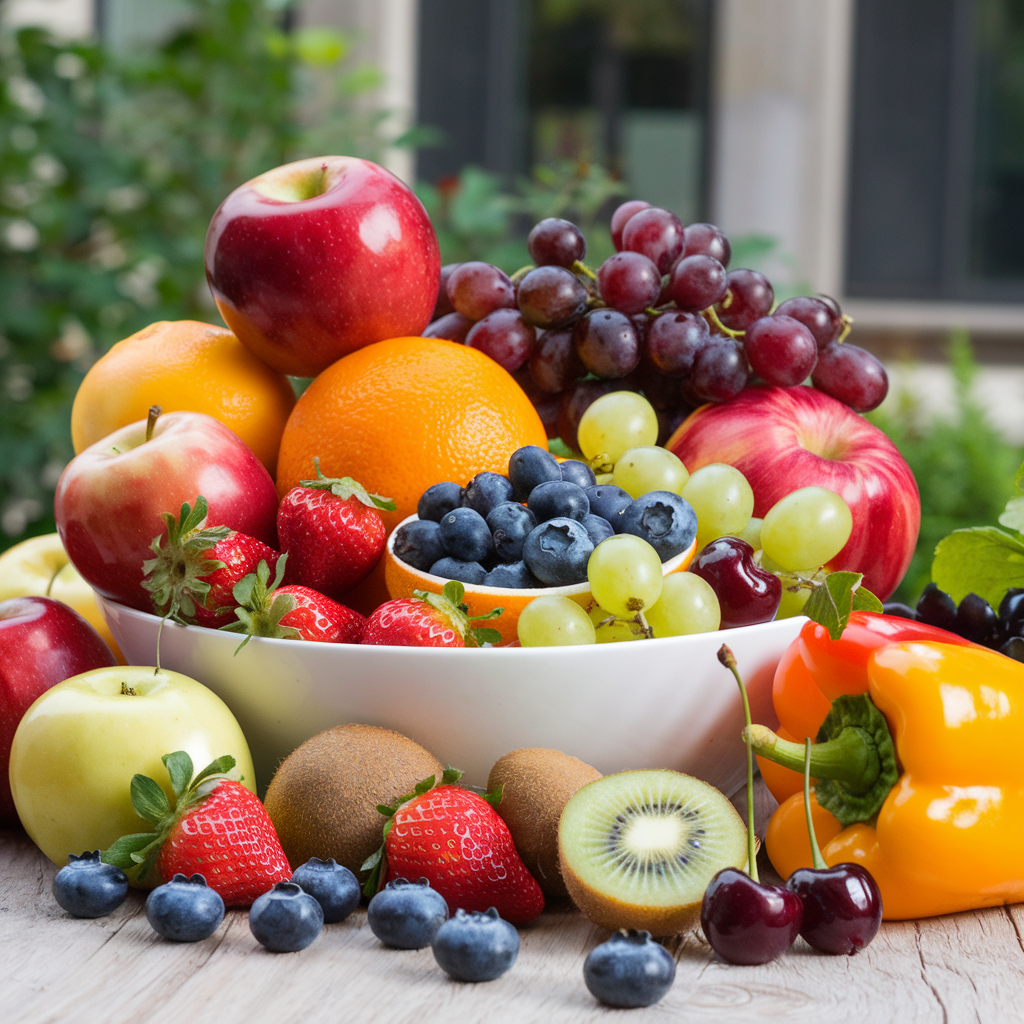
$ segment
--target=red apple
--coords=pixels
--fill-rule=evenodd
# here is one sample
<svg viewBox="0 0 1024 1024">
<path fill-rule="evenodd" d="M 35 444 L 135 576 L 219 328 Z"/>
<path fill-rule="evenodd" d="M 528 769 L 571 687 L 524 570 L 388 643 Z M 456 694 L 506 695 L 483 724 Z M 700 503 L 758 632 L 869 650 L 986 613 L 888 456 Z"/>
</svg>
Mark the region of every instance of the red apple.
<svg viewBox="0 0 1024 1024">
<path fill-rule="evenodd" d="M 728 463 L 739 469 L 750 483 L 755 499 L 754 516 L 761 517 L 781 498 L 795 489 L 814 485 L 828 488 L 841 495 L 852 510 L 853 528 L 849 541 L 828 567 L 864 573 L 864 585 L 884 601 L 903 579 L 916 545 L 920 520 L 920 504 L 917 486 L 909 466 L 886 435 L 842 403 L 808 386 L 784 388 L 756 387 L 746 389 L 732 402 L 700 407 L 683 422 L 665 445 L 679 457 L 690 472 L 710 463 Z"/>
<path fill-rule="evenodd" d="M 393 337 L 418 336 L 429 323 L 438 297 L 441 261 L 435 231 L 420 201 L 402 181 L 374 163 L 353 157 L 329 156 L 303 160 L 270 170 L 237 188 L 224 200 L 212 218 L 206 238 L 205 259 L 208 282 L 222 317 L 239 339 L 264 362 L 287 375 L 314 376 L 341 357 L 368 344 Z"/>
<path fill-rule="evenodd" d="M 116 661 L 111 650 L 84 618 L 63 602 L 48 597 L 14 597 L 0 602 L 0 825 L 17 825 L 18 819 L 10 788 L 8 770 L 13 736 L 25 712 L 42 693 L 63 680 L 91 669 L 114 666 Z"/>
<path fill-rule="evenodd" d="M 208 500 L 208 525 L 224 525 L 276 547 L 277 494 L 273 480 L 260 461 L 237 435 L 210 415 L 178 411 L 158 416 L 149 438 L 147 421 L 140 421 L 119 430 L 79 453 L 64 470 L 55 493 L 56 526 L 71 562 L 86 581 L 103 596 L 145 611 L 152 611 L 149 595 L 141 586 L 144 561 L 152 556 L 151 541 L 165 532 L 162 513 L 178 514 L 183 503 L 193 504 L 200 494 Z"/>
</svg>

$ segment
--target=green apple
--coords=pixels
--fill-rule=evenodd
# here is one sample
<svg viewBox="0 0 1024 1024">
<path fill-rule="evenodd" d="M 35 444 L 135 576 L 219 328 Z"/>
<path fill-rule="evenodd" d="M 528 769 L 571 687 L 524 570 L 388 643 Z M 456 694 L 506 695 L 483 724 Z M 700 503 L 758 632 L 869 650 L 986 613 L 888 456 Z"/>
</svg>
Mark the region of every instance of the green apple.
<svg viewBox="0 0 1024 1024">
<path fill-rule="evenodd" d="M 15 732 L 10 759 L 10 780 L 15 806 L 28 835 L 53 862 L 63 867 L 69 854 L 106 848 L 123 835 L 149 830 L 132 808 L 130 797 L 131 778 L 139 772 L 157 781 L 174 800 L 162 755 L 179 750 L 187 751 L 198 771 L 225 753 L 234 756 L 243 785 L 256 792 L 254 771 L 246 739 L 230 710 L 217 695 L 197 681 L 179 673 L 142 666 L 119 666 L 97 669 L 68 678 L 43 693 L 28 709 Z"/>
<path fill-rule="evenodd" d="M 0 600 L 25 596 L 48 596 L 69 605 L 89 622 L 113 651 L 120 661 L 124 661 L 97 602 L 95 592 L 71 564 L 58 534 L 54 533 L 26 539 L 0 554 Z"/>
</svg>

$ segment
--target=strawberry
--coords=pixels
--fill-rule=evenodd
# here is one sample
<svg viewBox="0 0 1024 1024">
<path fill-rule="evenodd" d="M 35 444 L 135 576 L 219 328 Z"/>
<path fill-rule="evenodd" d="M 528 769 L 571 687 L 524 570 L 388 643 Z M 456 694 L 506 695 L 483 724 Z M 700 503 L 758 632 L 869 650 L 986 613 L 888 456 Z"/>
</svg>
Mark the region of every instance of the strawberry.
<svg viewBox="0 0 1024 1024">
<path fill-rule="evenodd" d="M 433 776 L 417 786 L 413 794 L 400 798 L 393 807 L 377 807 L 389 819 L 384 827 L 384 845 L 361 866 L 372 872 L 363 891 L 370 897 L 379 886 L 398 878 L 415 879 L 424 878 L 446 899 L 451 913 L 458 909 L 484 911 L 493 906 L 502 918 L 515 924 L 524 924 L 536 918 L 544 908 L 543 892 L 517 853 L 510 831 L 494 807 L 500 799 L 500 790 L 485 797 L 455 784 L 463 773 L 447 767 L 438 786 Z"/>
<path fill-rule="evenodd" d="M 468 607 L 462 601 L 465 591 L 464 586 L 457 581 L 448 581 L 440 595 L 416 589 L 412 598 L 393 599 L 378 606 L 368 619 L 362 643 L 381 645 L 454 647 L 479 646 L 485 643 L 498 644 L 502 637 L 498 631 L 484 627 L 472 627 L 471 622 L 477 619 L 485 620 L 499 616 L 503 609 L 498 608 L 483 616 L 468 617 Z"/>
<path fill-rule="evenodd" d="M 167 535 L 166 542 L 158 535 L 150 545 L 155 557 L 143 563 L 145 575 L 142 585 L 149 592 L 156 613 L 184 623 L 192 623 L 215 628 L 230 620 L 236 603 L 232 596 L 233 587 L 246 575 L 254 571 L 261 560 L 274 567 L 280 554 L 257 539 L 224 526 L 205 526 L 208 510 L 207 500 L 200 494 L 192 508 L 184 502 L 177 521 L 172 513 L 163 513 Z"/>
<path fill-rule="evenodd" d="M 152 881 L 154 869 L 163 881 L 177 874 L 202 874 L 208 885 L 219 893 L 228 907 L 246 907 L 275 884 L 290 879 L 292 872 L 271 821 L 258 797 L 239 782 L 225 776 L 236 764 L 232 755 L 221 756 L 193 778 L 193 762 L 185 750 L 163 755 L 175 797 L 174 808 L 157 781 L 136 773 L 131 782 L 130 797 L 137 814 L 153 826 L 154 831 L 124 836 L 102 853 L 102 861 L 135 872 L 136 882 Z"/>
<path fill-rule="evenodd" d="M 302 481 L 285 495 L 278 508 L 277 525 L 281 548 L 289 552 L 287 583 L 304 585 L 337 600 L 365 579 L 377 564 L 384 552 L 387 531 L 377 509 L 395 510 L 395 503 L 389 499 L 368 492 L 350 477 L 331 479 L 321 473 L 318 459 L 313 459 L 318 479 Z"/>
<path fill-rule="evenodd" d="M 270 569 L 266 561 L 261 561 L 254 572 L 246 576 L 234 586 L 233 592 L 237 621 L 220 629 L 256 636 L 338 643 L 360 643 L 367 621 L 361 614 L 310 588 L 301 585 L 279 586 L 289 557 L 286 552 L 277 561 L 275 580 L 268 586 Z M 249 642 L 247 636 L 240 647 Z"/>
</svg>

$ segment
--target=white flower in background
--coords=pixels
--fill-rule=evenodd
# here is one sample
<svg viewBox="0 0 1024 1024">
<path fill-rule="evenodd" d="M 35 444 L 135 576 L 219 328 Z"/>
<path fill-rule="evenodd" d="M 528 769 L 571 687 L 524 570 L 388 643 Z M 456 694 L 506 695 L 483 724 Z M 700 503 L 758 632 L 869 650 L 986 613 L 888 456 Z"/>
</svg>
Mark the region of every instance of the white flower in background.
<svg viewBox="0 0 1024 1024">
<path fill-rule="evenodd" d="M 87 63 L 80 55 L 72 52 L 64 52 L 56 56 L 54 63 L 54 72 L 58 77 L 71 80 L 81 77 L 87 70 Z"/>
<path fill-rule="evenodd" d="M 42 187 L 38 182 L 24 183 L 12 183 L 3 186 L 3 200 L 6 205 L 16 209 L 24 209 L 42 197 L 43 191 Z"/>
<path fill-rule="evenodd" d="M 50 354 L 55 360 L 63 362 L 72 362 L 89 355 L 92 349 L 91 339 L 81 322 L 74 318 L 68 318 L 62 325 L 61 336 L 50 346 Z"/>
<path fill-rule="evenodd" d="M 30 169 L 35 178 L 45 185 L 54 186 L 64 181 L 67 175 L 67 170 L 61 162 L 50 153 L 40 153 L 33 157 L 30 163 Z"/>
<path fill-rule="evenodd" d="M 60 478 L 66 465 L 63 461 L 55 459 L 50 459 L 44 465 L 40 473 L 39 480 L 40 485 L 48 490 L 53 490 L 56 486 Z"/>
<path fill-rule="evenodd" d="M 40 117 L 45 109 L 46 103 L 44 94 L 38 85 L 29 79 L 19 76 L 13 76 L 6 81 L 7 92 L 11 101 L 31 117 Z"/>
<path fill-rule="evenodd" d="M 126 185 L 108 191 L 105 204 L 108 211 L 112 213 L 130 212 L 142 207 L 148 199 L 148 193 L 143 187 L 136 185 Z"/>
<path fill-rule="evenodd" d="M 4 389 L 8 397 L 14 402 L 24 402 L 31 397 L 33 389 L 32 379 L 33 375 L 33 370 L 31 366 L 19 364 L 9 367 L 4 384 Z"/>
<path fill-rule="evenodd" d="M 22 498 L 8 502 L 0 515 L 0 527 L 7 536 L 15 537 L 21 535 L 30 523 L 40 518 L 43 511 L 42 503 L 35 498 Z"/>
<path fill-rule="evenodd" d="M 164 268 L 164 260 L 155 256 L 142 261 L 130 270 L 118 276 L 116 284 L 119 292 L 143 308 L 148 308 L 158 304 L 159 294 L 156 287 Z"/>
<path fill-rule="evenodd" d="M 8 248 L 14 251 L 23 252 L 31 251 L 37 247 L 40 239 L 39 231 L 33 223 L 22 217 L 8 222 L 4 230 L 4 240 Z"/>
</svg>

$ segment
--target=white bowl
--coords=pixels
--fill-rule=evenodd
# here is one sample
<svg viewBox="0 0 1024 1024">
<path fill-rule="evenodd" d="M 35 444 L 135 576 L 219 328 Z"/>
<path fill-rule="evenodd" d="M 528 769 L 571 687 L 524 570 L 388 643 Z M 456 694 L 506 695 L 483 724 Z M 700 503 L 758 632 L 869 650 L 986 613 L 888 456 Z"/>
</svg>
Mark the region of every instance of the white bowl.
<svg viewBox="0 0 1024 1024">
<path fill-rule="evenodd" d="M 742 706 L 736 682 L 716 657 L 723 642 L 733 650 L 748 689 L 754 721 L 776 724 L 770 694 L 775 665 L 806 619 L 796 617 L 729 630 L 673 638 L 569 647 L 466 649 L 366 646 L 253 638 L 237 653 L 240 635 L 167 622 L 161 640 L 161 666 L 196 678 L 217 693 L 233 711 L 249 741 L 261 793 L 281 760 L 301 742 L 321 731 L 343 723 L 358 722 L 390 727 L 419 742 L 443 762 L 465 770 L 467 783 L 483 785 L 495 760 L 517 747 L 555 748 L 580 758 L 604 773 L 651 767 L 669 768 L 695 775 L 731 795 L 745 780 Z M 102 600 L 103 612 L 122 651 L 131 664 L 155 664 L 158 617 Z"/>
</svg>

